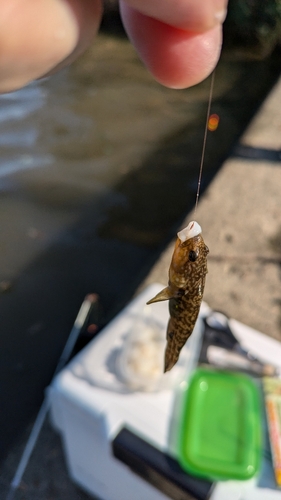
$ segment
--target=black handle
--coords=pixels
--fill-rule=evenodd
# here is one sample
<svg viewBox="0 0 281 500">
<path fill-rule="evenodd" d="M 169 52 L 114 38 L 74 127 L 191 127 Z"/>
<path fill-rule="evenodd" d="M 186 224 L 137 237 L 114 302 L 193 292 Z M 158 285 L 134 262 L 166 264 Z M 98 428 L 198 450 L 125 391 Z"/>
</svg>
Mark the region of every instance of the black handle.
<svg viewBox="0 0 281 500">
<path fill-rule="evenodd" d="M 177 461 L 170 456 L 160 451 L 126 428 L 123 428 L 115 438 L 112 443 L 112 449 L 115 457 L 130 467 L 132 471 L 140 476 L 173 500 L 208 500 L 213 483 L 205 480 L 198 479 L 184 472 L 179 465 Z"/>
</svg>

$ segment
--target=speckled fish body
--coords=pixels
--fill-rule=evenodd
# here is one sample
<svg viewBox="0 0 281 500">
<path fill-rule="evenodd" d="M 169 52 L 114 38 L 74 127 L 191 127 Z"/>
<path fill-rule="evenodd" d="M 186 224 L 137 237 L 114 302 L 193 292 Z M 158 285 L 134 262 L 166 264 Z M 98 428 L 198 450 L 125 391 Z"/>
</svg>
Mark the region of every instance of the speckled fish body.
<svg viewBox="0 0 281 500">
<path fill-rule="evenodd" d="M 169 271 L 169 283 L 167 287 L 159 293 L 152 299 L 148 303 L 158 302 L 164 300 L 169 300 L 169 307 L 170 317 L 167 329 L 167 342 L 165 354 L 165 363 L 164 372 L 171 370 L 178 360 L 182 348 L 193 331 L 199 312 L 203 296 L 205 282 L 205 278 L 207 273 L 207 256 L 209 249 L 205 244 L 201 232 L 201 228 L 197 222 L 192 221 L 183 231 L 179 232 L 174 251 Z"/>
</svg>

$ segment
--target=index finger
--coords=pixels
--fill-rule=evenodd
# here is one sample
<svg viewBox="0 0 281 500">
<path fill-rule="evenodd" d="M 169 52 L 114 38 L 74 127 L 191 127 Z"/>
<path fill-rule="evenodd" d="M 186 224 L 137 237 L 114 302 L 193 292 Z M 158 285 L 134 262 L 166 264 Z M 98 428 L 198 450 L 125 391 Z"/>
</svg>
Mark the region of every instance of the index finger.
<svg viewBox="0 0 281 500">
<path fill-rule="evenodd" d="M 211 29 L 202 33 L 198 33 L 179 29 L 152 18 L 141 13 L 130 6 L 125 1 L 121 0 L 120 5 L 123 22 L 129 36 L 131 40 L 134 44 L 141 58 L 157 81 L 168 87 L 179 89 L 189 87 L 198 83 L 206 78 L 213 70 L 218 60 L 220 53 L 222 37 L 222 30 L 221 25 L 217 25 Z"/>
</svg>

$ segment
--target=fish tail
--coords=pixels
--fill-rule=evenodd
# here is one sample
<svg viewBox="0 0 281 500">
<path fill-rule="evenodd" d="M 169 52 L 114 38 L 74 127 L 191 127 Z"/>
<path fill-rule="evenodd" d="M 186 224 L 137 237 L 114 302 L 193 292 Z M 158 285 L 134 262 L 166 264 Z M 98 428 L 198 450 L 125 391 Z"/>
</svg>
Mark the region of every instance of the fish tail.
<svg viewBox="0 0 281 500">
<path fill-rule="evenodd" d="M 165 351 L 164 366 L 164 373 L 171 370 L 178 360 L 179 358 L 180 350 L 172 348 L 171 347 L 168 343 Z"/>
</svg>

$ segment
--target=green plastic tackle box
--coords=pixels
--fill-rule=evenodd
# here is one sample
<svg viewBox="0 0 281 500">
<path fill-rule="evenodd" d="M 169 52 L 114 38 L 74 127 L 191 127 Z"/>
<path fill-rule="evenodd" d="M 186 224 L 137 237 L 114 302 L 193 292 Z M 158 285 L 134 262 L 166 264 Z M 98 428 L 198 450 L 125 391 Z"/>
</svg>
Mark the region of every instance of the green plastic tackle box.
<svg viewBox="0 0 281 500">
<path fill-rule="evenodd" d="M 183 394 L 183 406 L 180 421 L 178 448 L 178 459 L 183 469 L 192 474 L 214 480 L 222 480 L 231 479 L 244 480 L 249 479 L 255 475 L 259 468 L 261 457 L 261 420 L 260 391 L 256 384 L 249 376 L 231 372 L 225 372 L 198 368 L 192 376 L 188 388 Z"/>
</svg>

